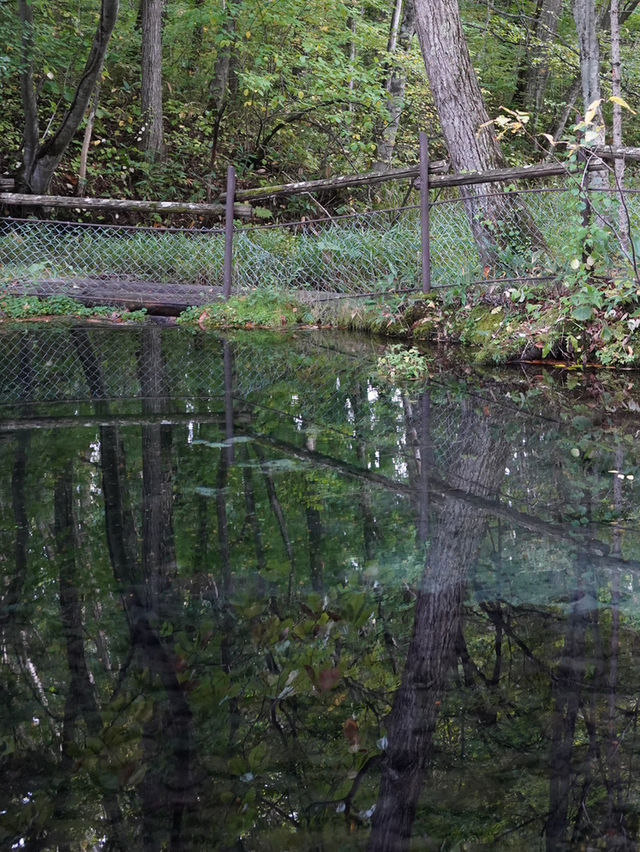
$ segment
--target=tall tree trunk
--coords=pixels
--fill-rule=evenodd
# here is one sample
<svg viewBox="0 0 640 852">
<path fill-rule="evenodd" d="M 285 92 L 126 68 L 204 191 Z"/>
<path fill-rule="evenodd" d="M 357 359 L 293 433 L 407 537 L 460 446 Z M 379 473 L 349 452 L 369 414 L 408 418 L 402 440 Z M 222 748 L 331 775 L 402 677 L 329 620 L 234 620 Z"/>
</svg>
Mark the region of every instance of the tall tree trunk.
<svg viewBox="0 0 640 852">
<path fill-rule="evenodd" d="M 5 640 L 9 631 L 17 632 L 20 619 L 20 605 L 27 576 L 28 554 L 30 527 L 27 509 L 27 461 L 31 437 L 30 430 L 17 434 L 14 463 L 11 478 L 11 493 L 15 534 L 14 543 L 14 570 L 8 575 L 0 600 L 0 630 Z"/>
<path fill-rule="evenodd" d="M 542 109 L 549 75 L 549 55 L 558 30 L 558 25 L 563 6 L 562 0 L 543 0 L 537 19 L 534 45 L 527 59 L 529 70 L 527 77 L 525 95 L 525 107 L 533 111 L 533 128 L 537 125 L 538 117 Z"/>
<path fill-rule="evenodd" d="M 374 171 L 387 171 L 391 166 L 396 140 L 404 105 L 407 75 L 402 65 L 402 61 L 397 59 L 397 54 L 407 54 L 410 49 L 416 26 L 416 14 L 414 0 L 396 0 L 392 21 L 388 50 L 390 68 L 385 87 L 387 94 L 387 107 L 389 120 L 383 129 L 377 144 L 377 161 L 374 165 Z"/>
<path fill-rule="evenodd" d="M 225 13 L 225 19 L 223 27 L 227 35 L 227 45 L 219 48 L 215 66 L 214 74 L 210 87 L 210 96 L 213 101 L 216 114 L 213 131 L 210 158 L 210 167 L 212 171 L 215 165 L 222 122 L 226 108 L 232 76 L 232 52 L 236 29 L 236 11 L 240 4 L 239 0 L 228 0 L 224 3 Z"/>
<path fill-rule="evenodd" d="M 581 79 L 583 106 L 586 113 L 591 105 L 602 99 L 600 80 L 600 54 L 598 38 L 598 19 L 595 6 L 595 0 L 573 0 L 573 13 L 578 35 L 580 57 Z M 608 180 L 607 173 L 603 171 L 593 171 L 588 173 L 586 178 L 588 189 L 608 189 Z M 594 130 L 597 130 L 597 135 L 593 140 L 593 145 L 605 145 L 605 131 L 604 116 L 599 105 L 594 120 Z"/>
<path fill-rule="evenodd" d="M 143 500 L 146 519 L 143 524 L 142 561 L 138 552 L 138 540 L 128 492 L 125 453 L 117 426 L 101 426 L 100 431 L 100 460 L 107 543 L 114 576 L 120 588 L 129 626 L 132 656 L 138 652 L 141 670 L 161 683 L 167 700 L 155 698 L 152 719 L 161 721 L 150 741 L 151 723 L 146 727 L 143 755 L 150 762 L 139 788 L 143 809 L 143 848 L 158 849 L 165 846 L 174 850 L 183 849 L 182 832 L 184 810 L 193 804 L 195 785 L 192 775 L 193 753 L 193 720 L 185 689 L 178 676 L 179 662 L 170 640 L 164 641 L 153 626 L 158 621 L 153 590 L 148 589 L 142 576 L 141 564 L 163 581 L 163 611 L 171 591 L 170 580 L 175 564 L 171 498 L 172 491 L 170 445 L 163 441 L 163 435 L 153 432 L 143 437 Z M 156 410 L 166 385 L 160 341 L 151 329 L 142 342 L 140 372 L 141 386 L 150 399 L 145 402 L 148 410 Z M 74 340 L 98 413 L 107 413 L 109 408 L 101 364 L 84 330 L 74 330 Z M 160 535 L 161 542 L 146 541 L 144 537 Z M 169 844 L 162 839 L 169 836 Z"/>
<path fill-rule="evenodd" d="M 435 103 L 454 171 L 480 172 L 504 167 L 505 163 L 499 144 L 488 116 L 463 31 L 457 0 L 416 0 L 416 26 Z M 503 249 L 519 250 L 544 247 L 544 241 L 539 231 L 515 194 L 503 195 L 504 187 L 498 184 L 491 191 L 470 187 L 463 191 L 470 226 L 484 264 L 493 267 L 499 263 Z"/>
<path fill-rule="evenodd" d="M 368 850 L 372 852 L 404 852 L 409 849 L 419 798 L 433 751 L 433 739 L 442 695 L 455 655 L 455 646 L 461 631 L 461 608 L 468 569 L 475 559 L 485 531 L 486 515 L 482 510 L 454 497 L 447 497 L 442 505 L 417 600 L 413 634 L 401 683 L 387 725 L 388 742 Z M 487 418 L 474 412 L 470 405 L 462 420 L 460 434 L 465 436 L 465 444 L 449 477 L 451 486 L 478 495 L 492 494 L 503 477 L 508 446 L 493 439 Z"/>
<path fill-rule="evenodd" d="M 143 142 L 146 155 L 152 161 L 160 160 L 164 157 L 162 55 L 163 0 L 141 0 L 142 55 L 141 60 L 141 101 L 144 126 Z"/>
<path fill-rule="evenodd" d="M 619 0 L 611 0 L 610 13 L 612 88 L 612 94 L 614 98 L 620 99 L 622 95 L 621 73 L 620 16 L 620 7 Z M 623 158 L 614 160 L 614 166 L 616 186 L 620 194 L 619 221 L 618 223 L 621 243 L 624 251 L 628 254 L 630 247 L 630 224 L 624 198 L 624 184 L 625 162 Z M 622 105 L 614 100 L 613 105 L 612 128 L 612 143 L 614 148 L 621 148 L 623 144 L 622 115 Z"/>
<path fill-rule="evenodd" d="M 565 96 L 561 99 L 566 105 L 562 113 L 555 126 L 553 133 L 553 137 L 556 142 L 561 138 L 570 115 L 581 89 L 581 77 L 579 73 L 573 79 L 567 88 Z M 619 9 L 619 25 L 623 24 L 635 10 L 638 5 L 640 0 L 631 0 L 623 8 Z M 609 16 L 609 6 L 605 4 L 605 6 L 601 12 L 599 18 L 598 28 L 601 30 L 607 29 Z"/>
<path fill-rule="evenodd" d="M 81 152 L 80 163 L 76 193 L 78 197 L 84 196 L 86 192 L 88 156 L 99 102 L 100 84 L 98 80 L 93 94 L 84 134 Z"/>
<path fill-rule="evenodd" d="M 119 8 L 119 0 L 102 0 L 100 18 L 89 56 L 72 101 L 57 131 L 41 145 L 39 141 L 38 102 L 33 79 L 33 21 L 30 0 L 19 0 L 19 13 L 22 26 L 22 62 L 21 83 L 22 103 L 24 114 L 23 147 L 23 164 L 18 183 L 18 191 L 36 194 L 46 194 L 54 172 L 65 153 L 84 117 L 85 113 L 101 71 L 111 35 L 116 22 Z"/>
</svg>

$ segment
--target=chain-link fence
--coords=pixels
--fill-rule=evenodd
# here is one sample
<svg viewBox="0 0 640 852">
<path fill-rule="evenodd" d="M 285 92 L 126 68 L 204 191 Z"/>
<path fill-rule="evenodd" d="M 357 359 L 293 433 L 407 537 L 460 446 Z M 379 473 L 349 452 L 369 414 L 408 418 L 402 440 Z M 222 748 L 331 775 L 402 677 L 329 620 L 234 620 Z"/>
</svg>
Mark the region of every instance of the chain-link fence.
<svg viewBox="0 0 640 852">
<path fill-rule="evenodd" d="M 418 493 L 422 460 L 428 460 L 430 475 L 444 480 L 466 450 L 468 418 L 473 411 L 486 418 L 490 428 L 511 444 L 502 491 L 510 505 L 549 519 L 563 515 L 571 501 L 566 484 L 566 464 L 576 440 L 576 427 L 549 408 L 549 398 L 536 395 L 528 402 L 515 403 L 494 377 L 475 389 L 445 379 L 405 388 L 390 385 L 376 376 L 377 347 L 370 339 L 358 344 L 325 334 L 310 332 L 267 345 L 250 334 L 229 338 L 195 334 L 187 330 L 147 324 L 139 327 L 99 328 L 84 326 L 7 328 L 0 333 L 0 444 L 19 429 L 72 428 L 119 424 L 124 427 L 158 423 L 191 429 L 194 423 L 212 423 L 215 447 L 226 447 L 225 441 L 265 440 L 281 453 L 298 452 L 297 459 L 350 473 L 367 472 L 373 482 L 403 493 Z M 604 431 L 593 434 L 593 463 L 608 474 L 600 485 L 604 501 L 613 487 L 612 468 L 617 466 Z M 627 458 L 625 471 L 635 468 Z"/>
<path fill-rule="evenodd" d="M 307 293 L 316 298 L 415 291 L 421 287 L 421 227 L 418 207 L 413 206 L 275 225 L 238 226 L 233 247 L 234 289 L 239 291 L 267 286 Z M 0 221 L 0 283 L 20 282 L 24 292 L 27 282 L 57 281 L 103 283 L 123 281 L 158 284 L 167 297 L 189 284 L 205 288 L 194 294 L 195 304 L 204 304 L 210 291 L 213 300 L 223 282 L 225 239 L 222 229 L 188 229 L 103 225 L 55 221 L 4 219 Z M 553 274 L 560 259 L 567 260 L 568 247 L 576 245 L 575 233 L 581 222 L 581 198 L 561 187 L 502 193 L 485 192 L 468 198 L 435 196 L 430 205 L 431 283 L 434 288 L 489 280 Z M 618 237 L 618 196 L 600 192 L 591 198 L 596 220 Z M 624 195 L 632 235 L 640 224 L 640 194 L 631 190 Z M 489 256 L 477 248 L 484 240 L 493 247 Z"/>
<path fill-rule="evenodd" d="M 429 409 L 422 404 L 423 387 L 402 390 L 376 379 L 377 348 L 372 341 L 363 341 L 356 346 L 325 334 L 309 332 L 279 345 L 276 341 L 267 346 L 249 335 L 228 339 L 214 335 L 194 335 L 189 330 L 147 324 L 136 327 L 91 328 L 87 326 L 7 328 L 0 333 L 0 439 L 19 428 L 73 427 L 115 423 L 134 426 L 152 422 L 187 426 L 191 422 L 208 422 L 218 426 L 222 443 L 230 432 L 237 441 L 256 434 L 279 445 L 317 450 L 325 459 L 353 466 L 410 486 L 418 481 L 419 460 L 427 453 L 434 472 L 445 473 L 464 449 L 465 435 L 461 403 L 465 396 L 461 388 L 431 383 Z M 508 416 L 515 423 L 531 417 L 509 405 Z M 429 434 L 428 452 L 424 445 L 425 428 Z"/>
</svg>

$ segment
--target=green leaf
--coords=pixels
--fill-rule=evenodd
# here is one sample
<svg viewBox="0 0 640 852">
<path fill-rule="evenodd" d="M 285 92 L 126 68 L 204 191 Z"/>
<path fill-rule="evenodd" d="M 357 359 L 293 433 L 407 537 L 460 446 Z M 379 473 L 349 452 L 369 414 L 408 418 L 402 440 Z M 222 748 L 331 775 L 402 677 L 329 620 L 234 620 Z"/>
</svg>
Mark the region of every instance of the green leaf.
<svg viewBox="0 0 640 852">
<path fill-rule="evenodd" d="M 574 319 L 581 322 L 590 320 L 593 316 L 593 307 L 586 305 L 580 305 L 572 310 L 572 315 Z"/>
</svg>

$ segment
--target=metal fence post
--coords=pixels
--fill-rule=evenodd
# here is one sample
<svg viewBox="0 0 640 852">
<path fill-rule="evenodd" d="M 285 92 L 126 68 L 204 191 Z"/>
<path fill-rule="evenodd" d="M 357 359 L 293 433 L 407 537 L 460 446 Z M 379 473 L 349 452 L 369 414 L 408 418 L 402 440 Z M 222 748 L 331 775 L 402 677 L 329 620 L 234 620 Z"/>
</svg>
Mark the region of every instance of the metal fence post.
<svg viewBox="0 0 640 852">
<path fill-rule="evenodd" d="M 224 384 L 225 414 L 225 440 L 228 447 L 224 450 L 227 454 L 227 459 L 230 465 L 234 463 L 235 459 L 235 454 L 233 441 L 234 435 L 233 383 L 233 355 L 230 342 L 226 338 L 223 342 Z"/>
<path fill-rule="evenodd" d="M 422 293 L 429 293 L 431 288 L 430 239 L 430 203 L 429 180 L 429 146 L 427 134 L 421 131 L 420 136 L 420 199 L 421 233 L 422 281 Z"/>
<path fill-rule="evenodd" d="M 223 294 L 226 300 L 230 297 L 232 284 L 233 272 L 233 262 L 234 210 L 236 175 L 235 168 L 229 165 L 227 173 L 226 204 L 225 213 L 225 242 L 224 265 Z"/>
</svg>

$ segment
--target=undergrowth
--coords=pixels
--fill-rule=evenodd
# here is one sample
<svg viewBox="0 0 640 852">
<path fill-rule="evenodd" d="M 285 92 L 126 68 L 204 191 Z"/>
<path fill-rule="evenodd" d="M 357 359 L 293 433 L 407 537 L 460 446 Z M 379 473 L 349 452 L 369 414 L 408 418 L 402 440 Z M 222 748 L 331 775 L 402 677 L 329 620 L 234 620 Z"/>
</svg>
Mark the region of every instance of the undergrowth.
<svg viewBox="0 0 640 852">
<path fill-rule="evenodd" d="M 65 316 L 81 318 L 99 317 L 130 322 L 139 322 L 144 320 L 146 316 L 146 309 L 134 311 L 128 311 L 120 307 L 110 306 L 104 306 L 88 307 L 67 296 L 54 296 L 47 298 L 41 298 L 29 296 L 18 296 L 4 295 L 0 293 L 0 319 L 22 319 L 39 318 L 47 316 Z"/>
<path fill-rule="evenodd" d="M 192 307 L 183 312 L 178 319 L 180 325 L 197 325 L 204 329 L 227 328 L 279 328 L 293 325 L 314 323 L 314 317 L 309 308 L 291 296 L 271 288 L 267 288 L 231 297 L 228 301 L 220 301 L 203 307 Z"/>
</svg>

